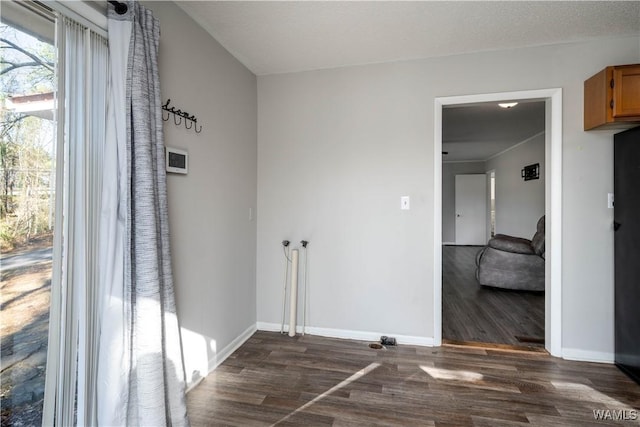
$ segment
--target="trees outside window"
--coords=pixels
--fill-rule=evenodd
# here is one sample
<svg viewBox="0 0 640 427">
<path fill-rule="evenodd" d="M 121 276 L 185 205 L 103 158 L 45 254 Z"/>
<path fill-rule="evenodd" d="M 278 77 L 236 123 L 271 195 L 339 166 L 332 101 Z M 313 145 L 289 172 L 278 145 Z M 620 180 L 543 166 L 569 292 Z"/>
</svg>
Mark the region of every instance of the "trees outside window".
<svg viewBox="0 0 640 427">
<path fill-rule="evenodd" d="M 3 23 L 0 27 L 1 68 L 0 73 L 0 101 L 2 105 L 0 112 L 0 217 L 1 221 L 0 242 L 5 250 L 30 242 L 34 239 L 49 235 L 52 231 L 53 221 L 55 134 L 54 114 L 55 74 L 54 70 L 55 50 L 53 44 L 38 39 Z"/>
<path fill-rule="evenodd" d="M 1 377 L 1 425 L 38 425 L 42 423 L 49 322 L 52 267 L 51 255 L 54 218 L 56 133 L 55 112 L 55 65 L 56 51 L 53 42 L 38 33 L 3 21 L 0 25 L 0 258 L 1 265 L 0 298 L 2 313 L 0 332 L 2 368 Z M 53 20 L 47 30 L 52 35 L 54 25 Z"/>
</svg>

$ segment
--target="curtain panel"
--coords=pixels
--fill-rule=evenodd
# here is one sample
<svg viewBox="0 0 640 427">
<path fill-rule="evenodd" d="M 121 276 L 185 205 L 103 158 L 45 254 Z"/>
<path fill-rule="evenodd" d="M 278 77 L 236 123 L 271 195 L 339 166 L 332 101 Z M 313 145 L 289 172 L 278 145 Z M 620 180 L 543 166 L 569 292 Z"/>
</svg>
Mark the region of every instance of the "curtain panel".
<svg viewBox="0 0 640 427">
<path fill-rule="evenodd" d="M 128 2 L 128 11 L 122 16 L 109 9 L 109 36 L 111 60 L 111 89 L 104 171 L 102 247 L 101 257 L 107 267 L 101 283 L 101 325 L 98 397 L 98 425 L 189 425 L 186 412 L 184 369 L 174 294 L 169 243 L 168 210 L 158 65 L 159 23 L 152 13 L 137 2 Z"/>
</svg>

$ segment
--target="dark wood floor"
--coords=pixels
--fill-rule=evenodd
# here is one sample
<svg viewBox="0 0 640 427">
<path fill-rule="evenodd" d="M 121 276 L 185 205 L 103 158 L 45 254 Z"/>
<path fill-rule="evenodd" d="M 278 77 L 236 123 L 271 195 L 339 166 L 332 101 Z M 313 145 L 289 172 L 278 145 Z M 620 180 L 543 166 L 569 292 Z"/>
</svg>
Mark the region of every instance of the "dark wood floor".
<svg viewBox="0 0 640 427">
<path fill-rule="evenodd" d="M 427 347 L 405 346 L 380 350 L 370 349 L 365 342 L 308 336 L 291 338 L 272 332 L 257 332 L 187 396 L 189 416 L 193 426 L 230 425 L 234 426 L 299 425 L 372 426 L 406 425 L 411 426 L 587 426 L 608 424 L 594 419 L 594 410 L 623 410 L 628 419 L 640 411 L 640 388 L 613 365 L 565 361 L 544 354 L 463 347 Z M 638 421 L 615 424 L 609 421 L 609 425 L 633 425 Z"/>
<path fill-rule="evenodd" d="M 544 345 L 545 298 L 543 292 L 512 291 L 480 286 L 475 278 L 475 257 L 481 246 L 443 246 L 443 292 L 442 337 L 447 340 L 469 342 L 477 342 L 521 346 L 542 349 Z"/>
</svg>

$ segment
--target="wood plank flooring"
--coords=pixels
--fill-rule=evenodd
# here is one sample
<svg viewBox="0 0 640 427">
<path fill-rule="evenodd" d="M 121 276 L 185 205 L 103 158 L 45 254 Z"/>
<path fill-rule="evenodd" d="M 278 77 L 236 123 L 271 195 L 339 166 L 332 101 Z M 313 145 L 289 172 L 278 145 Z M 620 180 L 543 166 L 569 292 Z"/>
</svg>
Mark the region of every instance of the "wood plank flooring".
<svg viewBox="0 0 640 427">
<path fill-rule="evenodd" d="M 444 339 L 457 342 L 476 342 L 502 344 L 542 349 L 544 345 L 544 333 L 545 310 L 544 292 L 535 292 L 503 290 L 479 285 L 475 278 L 475 257 L 481 246 L 443 246 L 443 294 L 442 335 Z"/>
<path fill-rule="evenodd" d="M 638 414 L 640 409 L 640 387 L 612 365 L 564 361 L 544 354 L 528 352 L 509 352 L 479 348 L 398 346 L 380 350 L 369 349 L 367 342 L 333 339 L 307 335 L 292 338 L 273 332 L 257 332 L 187 396 L 189 416 L 193 426 L 290 426 L 294 425 L 373 426 L 405 425 L 410 426 L 557 426 L 636 425 L 637 421 L 617 423 L 596 421 L 593 410 L 623 410 L 628 419 Z"/>
</svg>

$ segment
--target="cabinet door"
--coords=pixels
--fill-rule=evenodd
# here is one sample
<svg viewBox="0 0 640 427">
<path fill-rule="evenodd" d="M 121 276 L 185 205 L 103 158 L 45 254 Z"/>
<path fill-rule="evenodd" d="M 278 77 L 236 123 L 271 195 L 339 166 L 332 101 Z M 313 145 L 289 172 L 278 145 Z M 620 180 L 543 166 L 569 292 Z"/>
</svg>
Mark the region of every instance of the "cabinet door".
<svg viewBox="0 0 640 427">
<path fill-rule="evenodd" d="M 613 118 L 619 118 L 640 116 L 640 66 L 636 65 L 627 67 L 614 67 L 613 73 L 614 89 Z"/>
</svg>

